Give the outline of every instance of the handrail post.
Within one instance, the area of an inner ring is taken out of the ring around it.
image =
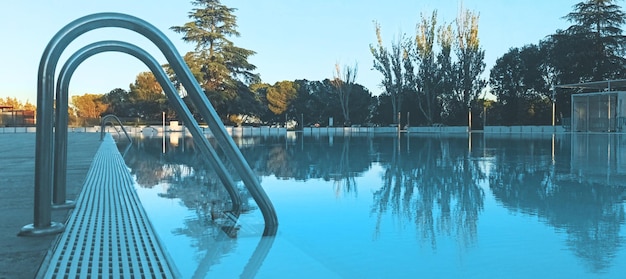
[[[75,208],[77,202],[66,199],[67,187],[67,151],[68,129],[68,94],[62,94],[61,89],[62,85],[62,81],[66,75],[67,64],[62,68],[55,92],[56,99],[55,118],[54,147],[54,175],[52,199],[52,209],[64,209]]]

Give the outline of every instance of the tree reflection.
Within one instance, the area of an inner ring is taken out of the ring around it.
[[[549,139],[513,143],[509,140],[505,141],[493,140],[490,145],[498,151],[493,165],[494,169],[490,178],[490,186],[496,199],[511,210],[538,216],[555,228],[566,233],[566,243],[576,256],[584,260],[592,271],[600,272],[611,266],[611,262],[622,245],[622,239],[619,228],[624,221],[624,208],[622,203],[626,195],[626,189],[622,186],[602,184],[583,179],[584,174],[572,173],[569,139],[561,139],[556,145],[557,160],[552,164]],[[520,154],[515,157],[510,154]],[[592,161],[585,164],[594,164]]]
[[[467,135],[451,136],[413,135],[400,137],[378,136],[298,137],[294,140],[287,140],[283,137],[250,137],[238,140],[242,153],[259,177],[271,176],[301,181],[320,179],[333,182],[336,196],[356,195],[358,191],[357,178],[376,164],[382,166],[381,185],[373,193],[371,215],[375,218],[374,237],[379,237],[388,221],[416,227],[418,239],[435,250],[444,238],[452,238],[463,248],[476,243],[479,216],[484,209],[485,193],[480,185],[487,183],[497,202],[512,211],[537,216],[558,231],[565,233],[567,247],[596,273],[608,269],[622,245],[621,226],[625,221],[623,202],[626,197],[625,183],[606,183],[599,174],[583,174],[585,170],[609,169],[624,175],[626,167],[613,165],[626,161],[619,145],[608,148],[602,145],[617,143],[625,145],[622,141],[608,140],[599,143],[587,138],[570,141],[567,136],[526,138],[516,137],[476,136],[470,140]],[[167,146],[168,153],[161,154],[161,139],[144,139],[126,155],[127,162],[141,187],[151,187],[165,181],[169,188],[163,197],[180,199],[183,204],[196,212],[197,218],[186,220],[185,227],[177,229],[175,233],[187,235],[194,239],[204,268],[215,264],[219,257],[204,258],[233,250],[236,243],[219,237],[236,236],[237,230],[228,229],[227,215],[229,196],[219,181],[194,148],[192,140],[188,139],[182,144]],[[240,186],[243,203],[250,201],[247,191]],[[230,165],[226,163],[236,182],[240,180]],[[250,211],[256,205],[247,203],[242,206]],[[582,146],[589,149],[581,155]]]
[[[321,137],[317,139],[300,137],[292,143],[278,137],[254,137],[239,141],[241,151],[248,162],[259,176],[275,176],[279,178],[300,180],[321,179],[334,182],[335,195],[357,194],[356,177],[370,169],[373,162],[378,162],[384,169],[382,187],[373,194],[372,213],[376,215],[375,235],[379,235],[383,218],[387,213],[403,222],[411,222],[416,226],[419,238],[436,248],[438,236],[452,236],[464,246],[471,245],[476,239],[478,217],[483,208],[484,192],[477,184],[486,177],[477,160],[470,159],[467,147],[467,136],[439,138],[426,136],[413,136],[399,140],[396,136],[378,137]],[[180,199],[184,205],[197,213],[198,219],[194,221],[205,225],[215,224],[216,212],[222,212],[229,207],[223,202],[229,200],[226,191],[196,152],[191,140],[187,140],[183,152],[181,146],[167,146],[168,153],[158,155],[162,142],[157,139],[145,139],[128,156],[127,160],[142,187],[151,187],[161,181],[168,181],[169,187],[164,197]],[[247,195],[247,191],[241,188],[241,195]],[[234,171],[234,180],[240,180]]]
[[[372,211],[377,217],[375,237],[380,233],[380,227],[384,216],[388,211],[400,221],[411,221],[415,223],[420,239],[429,243],[433,249],[437,249],[437,238],[442,235],[453,236],[464,247],[475,242],[477,234],[477,224],[480,213],[483,209],[484,193],[477,183],[486,178],[477,161],[470,160],[466,146],[467,138],[406,137],[407,152],[402,148],[403,142],[393,138],[385,138],[377,140],[381,151],[381,163],[385,168],[382,187],[374,193],[374,200]]]

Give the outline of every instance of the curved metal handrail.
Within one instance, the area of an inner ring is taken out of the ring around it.
[[[198,147],[212,165],[221,181],[224,185],[231,199],[232,209],[234,214],[238,214],[241,210],[241,199],[236,189],[236,184],[232,179],[223,163],[218,158],[217,154],[202,132],[197,122],[178,94],[175,88],[164,71],[155,58],[142,49],[132,44],[124,42],[123,41],[102,41],[90,44],[76,51],[68,60],[66,64],[69,68],[77,68],[79,64],[88,58],[98,53],[113,51],[126,53],[135,57],[141,61],[152,71],[165,93],[169,100],[173,100],[171,104],[183,120],[191,125],[189,128],[192,135],[198,142]],[[61,85],[58,89],[57,93],[63,95],[67,95],[69,86],[69,76],[65,75],[61,75],[59,82]],[[66,111],[68,103],[64,101],[60,101],[57,106],[57,110]],[[60,131],[67,130],[67,125],[55,127]],[[115,115],[107,115],[102,120],[102,124],[104,125],[106,118]],[[104,133],[103,127],[101,130],[101,140]],[[61,73],[69,73],[70,71],[61,70]],[[57,172],[57,176],[62,175]],[[62,121],[60,124],[67,123]]]
[[[196,105],[225,154],[239,173],[244,183],[262,212],[265,222],[264,236],[276,234],[278,223],[274,207],[247,162],[219,119],[218,115],[182,58],[177,52],[172,42],[168,40],[166,36],[155,27],[147,22],[129,15],[117,13],[101,13],[86,16],[78,19],[65,26],[53,37],[45,49],[40,62],[38,74],[37,128],[36,141],[35,176],[35,191],[34,222],[22,228],[20,235],[37,235],[55,233],[63,231],[63,225],[51,222],[51,181],[53,181],[52,162],[53,153],[52,142],[53,127],[50,120],[53,116],[53,97],[54,75],[56,66],[64,49],[76,38],[82,34],[95,29],[107,27],[117,27],[131,30],[143,35],[154,43],[161,51],[183,85],[187,89],[188,95]],[[60,112],[61,116],[67,112]]]
[[[112,114],[109,114],[102,117],[101,122],[101,128],[100,130],[101,134],[100,138],[101,142],[104,138],[105,132],[105,125],[107,124],[107,120],[110,124],[116,124],[111,121],[108,121],[111,118],[115,120],[120,127],[131,144],[133,143],[132,137],[128,134],[121,121],[117,116]],[[118,133],[119,135],[119,130]]]

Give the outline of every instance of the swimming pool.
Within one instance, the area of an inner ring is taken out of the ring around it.
[[[304,137],[294,132],[284,136],[235,138],[244,156],[261,179],[261,183],[276,208],[280,222],[276,238],[260,238],[264,221],[253,201],[241,186],[247,210],[234,225],[221,213],[228,208],[228,195],[195,150],[192,140],[175,134],[171,137],[138,139],[124,157],[137,183],[137,191],[156,231],[183,278],[289,277],[296,278],[622,278],[626,269],[625,227],[626,197],[626,136],[614,134],[572,134],[430,135],[416,134],[397,136]]]

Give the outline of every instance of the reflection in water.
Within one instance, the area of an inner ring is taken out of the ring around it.
[[[487,144],[496,151],[493,169],[489,184],[496,199],[511,210],[538,216],[556,229],[564,231],[567,235],[567,246],[580,258],[585,261],[593,272],[600,272],[610,267],[613,259],[621,247],[623,240],[620,236],[620,227],[624,220],[624,208],[622,204],[626,196],[625,183],[605,184],[610,180],[605,175],[612,170],[605,162],[613,160],[616,154],[606,153],[607,148],[621,148],[620,145],[611,145],[612,140],[606,141],[607,135],[574,135],[570,138],[564,136],[556,143],[553,152],[550,144],[543,139],[533,140],[492,140]],[[557,153],[554,162],[548,156],[552,152]],[[603,153],[596,152],[597,148],[604,149]],[[609,139],[616,136],[610,134]],[[581,142],[580,137],[586,139]]]
[[[404,148],[399,148],[404,142],[386,138],[387,142],[380,142],[380,160],[385,168],[382,187],[374,194],[373,213],[377,215],[375,237],[379,234],[382,217],[387,211],[405,221],[414,222],[418,229],[419,237],[430,244],[433,249],[437,249],[437,237],[453,235],[462,247],[472,244],[476,238],[476,230],[479,214],[483,210],[484,191],[478,186],[479,180],[484,180],[486,176],[479,166],[480,161],[470,160],[466,146],[467,138],[461,137],[455,138],[415,137],[405,143],[409,152],[403,152]]]
[[[442,238],[453,238],[461,248],[475,246],[479,237],[479,220],[485,208],[485,199],[492,199],[513,213],[535,216],[565,236],[565,245],[594,272],[601,272],[611,267],[623,241],[620,230],[625,218],[623,203],[626,197],[626,144],[621,135],[537,135],[530,137],[519,135],[502,135],[462,134],[455,136],[411,135],[396,136],[310,137],[251,137],[235,138],[245,158],[259,176],[304,182],[315,179],[332,182],[335,198],[357,197],[361,186],[357,184],[357,178],[370,171],[374,164],[381,165],[380,184],[371,193],[370,216],[374,219],[373,232],[374,240],[380,239],[389,218],[402,225],[414,225],[418,240],[436,251]],[[237,217],[228,214],[230,198],[214,174],[198,155],[190,138],[168,139],[165,154],[161,154],[161,139],[138,139],[126,156],[126,161],[141,187],[152,187],[164,183],[169,186],[163,198],[178,199],[196,214],[196,218],[185,219],[184,228],[177,228],[173,233],[186,235],[193,239],[200,265],[193,276],[204,277],[212,267],[219,263],[221,256],[231,253],[237,248],[238,227],[235,222]],[[275,239],[262,238],[242,273],[241,277],[253,277],[261,266]],[[239,187],[245,210],[255,211],[255,205],[244,188]]]

